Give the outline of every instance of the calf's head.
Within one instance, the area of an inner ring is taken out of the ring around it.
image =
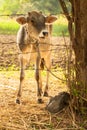
[[[54,16],[52,15],[45,17],[47,16],[44,16],[41,12],[31,11],[33,12],[28,12],[28,15],[26,17],[22,16],[18,17],[16,20],[18,23],[26,27],[26,28],[28,35],[30,35],[38,39],[39,37],[43,36],[43,37],[49,33],[49,29],[46,28],[50,26],[49,25],[56,21],[58,19]]]

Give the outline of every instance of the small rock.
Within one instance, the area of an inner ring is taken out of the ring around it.
[[[62,92],[60,93],[54,97],[52,97],[46,107],[46,111],[47,110],[52,113],[56,113],[60,111],[64,108],[69,105],[70,98],[70,94],[66,92]]]

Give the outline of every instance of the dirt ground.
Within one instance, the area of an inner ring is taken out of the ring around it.
[[[49,98],[43,97],[44,103],[42,104],[38,104],[37,101],[36,90],[37,92],[36,83],[34,77],[34,76],[28,78],[28,76],[26,79],[23,86],[22,103],[19,105],[15,103],[19,82],[19,72],[18,49],[16,43],[16,36],[12,35],[0,35],[0,130],[43,130],[41,129],[48,130],[76,130],[74,129],[81,130],[75,124],[73,125],[72,115],[68,108],[59,113],[55,114],[52,114],[48,112],[45,108]],[[55,37],[57,38],[53,38],[53,42],[56,46],[57,43],[56,50],[53,45],[54,52],[53,50],[52,54],[53,58],[52,57],[53,64],[53,68],[61,67],[64,68],[65,66],[65,62],[64,60],[66,53],[63,46],[61,45],[64,45],[64,39],[60,37]],[[54,96],[60,92],[63,91],[68,91],[68,89],[66,86],[65,82],[54,77],[55,76],[50,75],[49,86],[49,96]],[[43,87],[45,84],[46,80],[44,75],[43,80]],[[34,75],[34,71],[32,69],[31,71],[33,72],[27,72],[29,73],[33,75]],[[69,44],[69,41],[67,37],[66,39],[66,43]],[[12,74],[9,74],[9,70],[10,72]],[[82,128],[81,129],[82,130],[86,130]],[[29,70],[26,70],[26,72],[29,71]]]

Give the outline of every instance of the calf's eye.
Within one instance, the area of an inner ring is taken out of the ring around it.
[[[32,23],[34,23],[34,20],[31,20]]]

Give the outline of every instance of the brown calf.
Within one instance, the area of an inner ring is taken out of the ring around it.
[[[51,66],[50,57],[51,59],[51,51],[49,51],[51,48],[50,44],[51,42],[51,25],[57,18],[54,16],[47,16],[49,17],[44,16],[41,12],[31,11],[33,12],[28,12],[28,15],[26,17],[22,16],[17,18],[16,21],[20,24],[22,25],[19,30],[17,36],[17,43],[19,47],[20,53],[20,63],[21,67],[20,74],[20,81],[19,90],[17,96],[16,102],[19,104],[20,103],[21,93],[22,86],[24,78],[24,69],[28,62],[28,65],[30,61],[34,61],[35,65],[35,76],[37,84],[37,89],[38,103],[42,103],[42,97],[41,99],[42,93],[42,86],[41,75],[41,71],[44,67],[44,63],[46,65],[49,70]],[[47,71],[47,79],[45,88],[44,92],[44,96],[48,96],[48,87],[49,71]]]

